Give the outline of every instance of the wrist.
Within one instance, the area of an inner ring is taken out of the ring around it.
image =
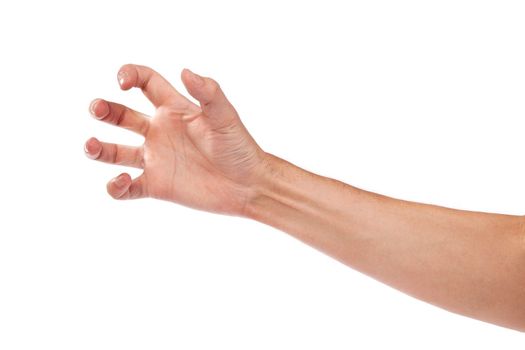
[[[270,153],[262,152],[261,160],[257,169],[254,173],[252,180],[248,186],[246,199],[244,207],[243,206],[242,216],[251,219],[257,220],[257,214],[260,209],[257,204],[272,196],[272,189],[277,185],[279,174],[283,174],[283,163],[286,162]]]
[[[265,153],[263,159],[251,185],[250,189],[243,212],[243,216],[260,222],[269,223],[278,216],[282,217],[286,213],[302,208],[313,200],[311,188],[316,183],[315,178],[319,176],[309,172],[298,167],[287,161],[269,153]]]

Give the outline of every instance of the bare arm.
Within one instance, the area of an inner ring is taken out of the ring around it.
[[[500,325],[525,331],[525,244],[522,225],[523,217],[456,210],[441,207],[399,200],[361,190],[338,181],[313,174],[271,155],[267,163],[267,172],[262,176],[255,195],[246,208],[246,214],[250,217],[280,229],[358,270],[408,294],[454,312]]]
[[[132,130],[145,137],[144,145],[126,146],[102,142],[94,138],[89,139],[85,146],[86,155],[93,159],[140,168],[145,172],[134,180],[125,172],[109,182],[107,186],[108,191],[115,199],[130,199],[150,197],[171,201],[201,210],[248,217],[280,229],[352,267],[413,296],[457,313],[525,332],[525,235],[523,229],[524,217],[463,211],[399,200],[364,191],[335,180],[313,174],[265,152],[255,142],[216,82],[183,70],[182,80],[188,91],[201,105],[196,105],[178,92],[156,72],[144,66],[126,65],[120,69],[118,79],[123,90],[138,86],[157,108],[154,117],[149,117],[118,104],[98,99],[90,105],[91,114],[100,120]]]

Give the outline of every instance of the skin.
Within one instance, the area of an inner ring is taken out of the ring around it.
[[[157,109],[151,118],[114,102],[97,99],[90,104],[90,113],[99,120],[131,130],[144,136],[144,144],[138,147],[112,144],[92,138],[85,143],[85,153],[90,159],[141,168],[145,171],[134,180],[125,172],[107,183],[107,191],[114,199],[133,199],[149,197],[170,201],[204,211],[251,218],[279,229],[356,269],[378,280],[415,297],[456,313],[525,332],[525,217],[457,210],[396,199],[365,191],[336,180],[311,173],[262,150],[246,130],[237,113],[215,81],[184,69],[180,76],[187,90],[200,104],[195,104],[179,93],[158,73],[147,67],[128,64],[119,69],[118,79],[121,89],[140,88]]]

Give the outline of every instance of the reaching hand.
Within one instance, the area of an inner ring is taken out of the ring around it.
[[[242,123],[236,111],[227,99],[218,84],[212,79],[202,77],[186,69],[182,71],[181,78],[188,92],[200,103],[200,107],[182,95],[158,73],[147,67],[135,65],[125,65],[119,70],[118,79],[121,89],[126,90],[138,86],[157,109],[154,116],[150,117],[119,104],[99,99],[94,100],[90,106],[90,112],[97,119],[137,132],[145,138],[144,145],[136,147],[107,143],[91,137],[85,144],[86,155],[91,159],[144,169],[143,173],[133,180],[126,172],[111,180],[107,185],[108,194],[117,199],[131,199],[149,197],[171,201],[198,209],[234,215],[243,215],[243,210],[250,195],[250,186],[264,165],[266,154],[255,142]]]

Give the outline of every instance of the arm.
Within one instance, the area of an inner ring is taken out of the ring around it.
[[[403,292],[454,312],[496,324],[525,331],[525,242],[523,232],[523,217],[456,210],[394,199],[359,189],[335,180],[310,173],[274,156],[269,155],[267,170],[261,177],[253,197],[246,208],[246,216],[280,229],[352,267]]]
[[[157,108],[152,118],[113,102],[97,99],[90,104],[90,112],[96,119],[129,129],[145,137],[142,146],[126,146],[103,142],[91,137],[85,144],[86,155],[91,159],[140,168],[145,171],[135,179],[124,173],[111,180],[107,186],[108,194],[117,199],[156,198],[211,212],[248,217],[280,229],[352,267],[370,276],[418,298],[458,313],[504,326],[525,331],[525,236],[523,230],[524,217],[462,211],[398,200],[361,190],[338,181],[310,173],[263,151],[246,130],[237,113],[215,81],[184,70],[181,77],[186,89],[200,104],[195,104],[183,96],[155,71],[143,66],[125,65],[119,71],[119,85],[125,90],[138,86]]]

